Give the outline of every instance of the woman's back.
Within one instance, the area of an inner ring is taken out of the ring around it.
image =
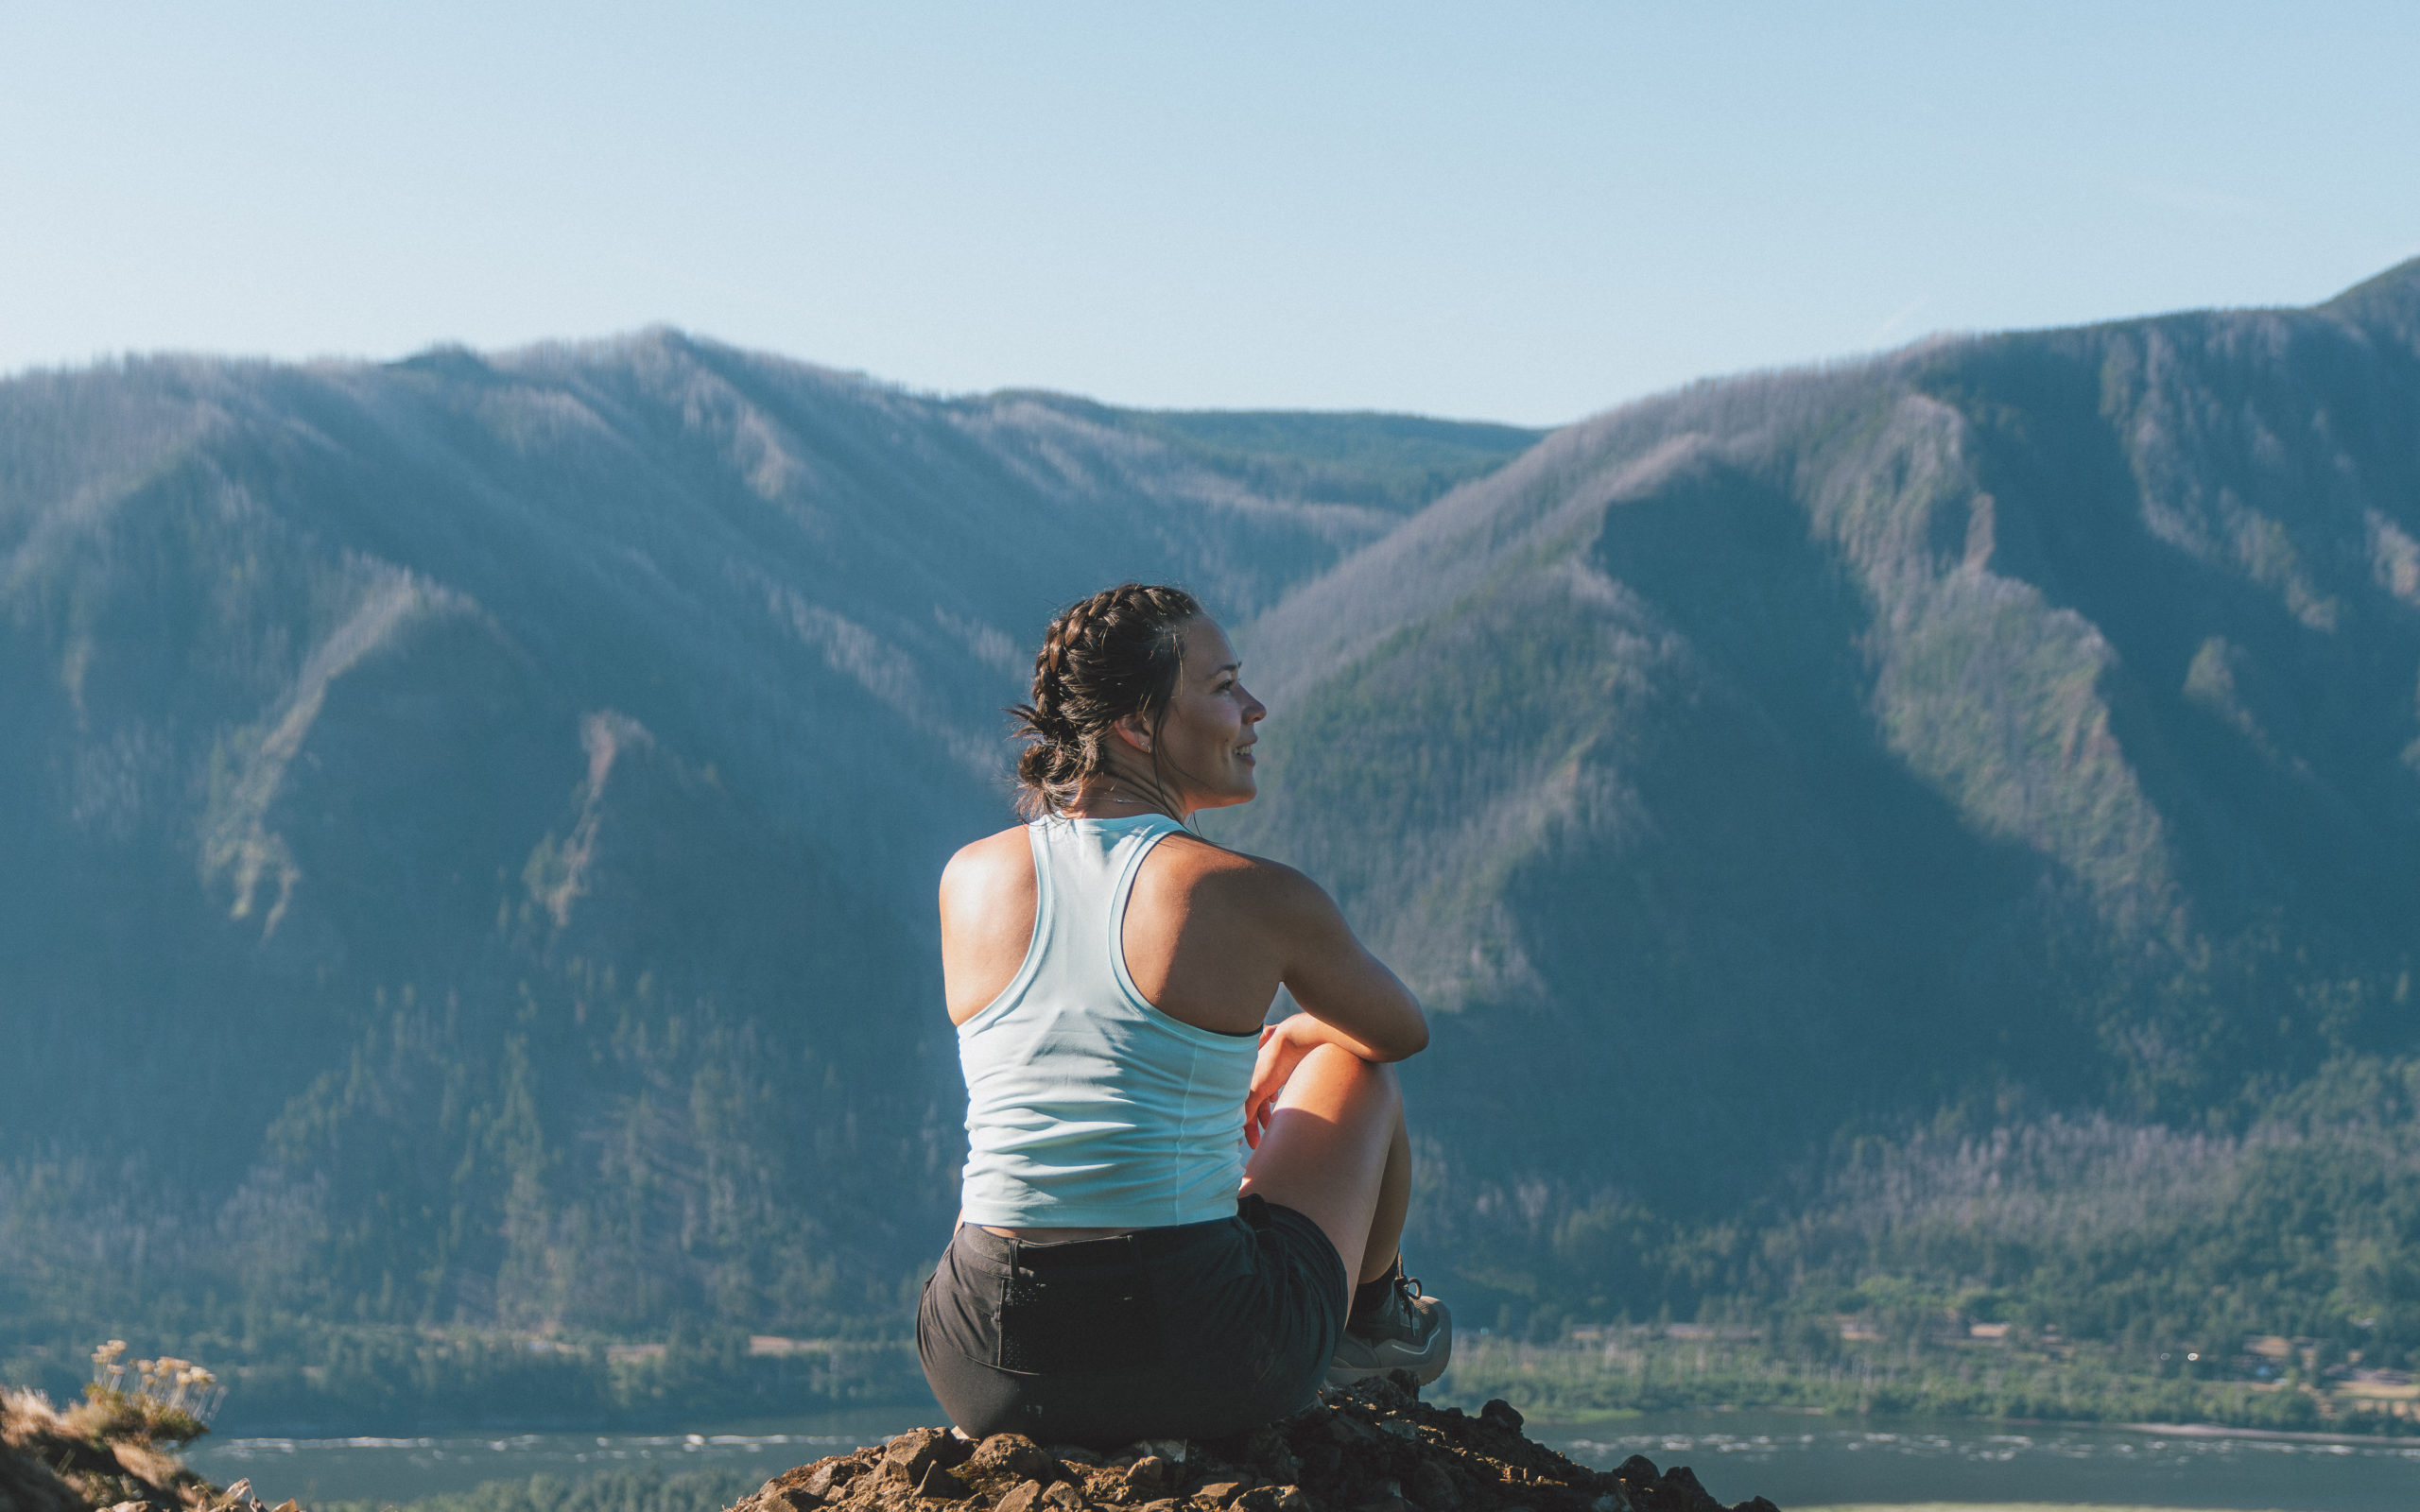
[[[1306,885],[1291,868],[1206,844],[1153,810],[1123,818],[1078,822],[1159,821],[1165,828],[1144,854],[1118,920],[1118,959],[1136,990],[1157,1011],[1186,1024],[1222,1034],[1252,1034],[1258,1029],[1284,976],[1287,941],[1277,930],[1288,893]],[[963,1026],[1008,990],[1033,947],[1040,898],[1029,826],[1019,826],[968,846],[954,859],[942,879],[941,902],[947,1008],[953,1022]]]
[[[1029,942],[1013,976],[994,997],[957,1024],[969,1103],[961,1221],[1015,1227],[1126,1228],[1198,1223],[1231,1215],[1243,1174],[1242,1108],[1257,1050],[1256,1020],[1241,1033],[1214,1030],[1165,1015],[1140,992],[1127,969],[1122,936],[1138,871],[1180,826],[1163,814],[1118,818],[1046,817],[1023,829],[1032,895]]]

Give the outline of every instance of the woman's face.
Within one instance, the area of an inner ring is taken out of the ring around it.
[[[1238,661],[1220,627],[1206,617],[1197,617],[1184,626],[1182,662],[1177,686],[1158,734],[1156,774],[1184,812],[1245,803],[1256,796],[1253,747],[1257,725],[1268,711],[1241,685]],[[1149,723],[1137,716],[1119,723],[1129,736],[1150,737]],[[1141,765],[1151,766],[1150,748],[1144,748]]]

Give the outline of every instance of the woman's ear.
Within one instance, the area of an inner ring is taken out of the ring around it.
[[[1111,728],[1135,751],[1148,756],[1151,750],[1151,737],[1149,726],[1140,713],[1132,713],[1115,720]]]

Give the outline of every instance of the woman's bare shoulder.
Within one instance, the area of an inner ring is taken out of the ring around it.
[[[1026,827],[1019,825],[975,841],[959,849],[945,866],[940,885],[943,897],[969,892],[987,892],[999,887],[1032,886],[1032,872],[1030,846]]]
[[[1188,833],[1178,833],[1155,849],[1155,857],[1165,854],[1167,883],[1192,892],[1215,895],[1222,902],[1280,913],[1328,902],[1326,892],[1305,874],[1284,863],[1220,846]]]

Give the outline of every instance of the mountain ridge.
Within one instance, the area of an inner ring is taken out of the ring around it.
[[[2017,957],[2073,959],[2081,950],[2105,963],[2148,949],[2179,976],[2212,947],[2178,909],[2219,910],[2229,931],[2273,907],[2240,896],[2242,879],[2184,891],[2178,826],[2221,816],[2231,845],[2258,837],[2272,852],[2289,841],[2214,782],[2240,783],[2244,760],[2292,770],[2296,757],[2231,703],[2258,676],[2288,685],[2212,636],[2151,627],[2105,563],[2118,550],[2142,552],[2113,521],[2139,512],[2143,534],[2213,578],[2189,614],[2252,613],[2265,635],[2326,637],[2329,620],[2363,595],[2394,658],[2414,656],[2405,604],[2389,576],[2368,586],[2319,582],[2294,550],[2293,498],[2273,484],[2266,513],[2187,475],[2155,370],[2198,341],[2197,357],[2238,366],[2320,352],[2319,361],[2368,368],[2367,385],[2408,407],[2412,351],[2323,311],[2160,318],[2072,331],[1927,342],[1864,365],[1746,378],[1644,401],[1564,430],[1490,477],[1443,500],[1247,627],[1238,637],[1253,655],[1265,644],[1284,696],[1327,709],[1353,696],[1338,683],[1387,675],[1386,697],[1428,697],[1437,678],[1491,675],[1388,652],[1410,626],[1471,638],[1470,656],[1505,662],[1579,656],[1567,706],[1609,718],[1625,687],[1635,697],[1726,701],[1750,724],[1725,737],[1709,726],[1691,760],[1756,747],[1755,716],[1780,717],[1788,747],[1766,741],[1746,790],[1796,781],[1813,754],[1831,747],[1834,778],[1927,790],[1892,799],[1903,836],[1935,833],[1933,863],[1962,886],[2012,866],[2032,872],[2017,891],[1958,926],[2001,960],[1937,960],[1932,991],[1946,1003],[2010,971],[2043,985],[2040,996],[2073,999]],[[1330,721],[1290,745],[1273,719],[1264,744],[1270,796],[1222,834],[1299,859],[1335,880],[1349,905],[1383,909],[1372,925],[1418,987],[1448,1006],[1475,994],[1555,999],[1525,964],[1551,947],[1478,922],[1543,917],[1507,901],[1513,881],[1438,893],[1430,905],[1367,901],[1386,888],[1387,863],[1341,839],[1322,845],[1316,815],[1336,810],[1343,792],[1303,767],[1374,781],[1382,802],[1441,791],[1455,758],[1419,750],[1464,712],[1424,706],[1423,717],[1363,731]],[[1581,844],[1573,827],[1617,829],[1637,782],[1619,761],[1595,758],[1624,738],[1619,719],[1530,753],[1529,776],[1465,772],[1510,795],[1531,838],[1440,856],[1398,833],[1418,876],[1518,878],[1526,855]],[[2101,1091],[2135,1103],[2208,1095],[2190,1054],[2155,1011],[2132,1023],[2048,1025],[2013,1002],[1986,1016],[2035,1037],[1996,1076],[2066,1081],[2060,1062],[2079,1057],[2110,1067]],[[1738,890],[1762,869],[1755,857],[1790,825],[1753,826],[1754,840],[1720,838],[1721,815],[1695,819],[1724,863],[1699,870],[1676,856],[1662,876],[1698,888],[1700,919],[1729,918],[1735,941],[1688,970],[1720,973],[1772,920],[1797,914],[1802,934],[1776,959],[1820,961],[1841,930],[1819,921],[1833,886],[1769,902],[1744,915],[1704,888]],[[2300,780],[2302,811],[2410,813],[2409,768],[2379,763],[2377,735],[2359,777],[2363,800]],[[2113,422],[2101,416],[2105,385],[2135,386],[2137,455],[2074,475]],[[2391,429],[2359,409],[2382,494],[2408,509],[2413,473]],[[1710,1125],[1772,1102],[1782,1066],[1833,1058],[1785,1035],[1771,1076],[1748,1077]],[[2210,734],[2194,721],[2211,712],[2232,728],[2218,768],[2178,771],[2179,744]],[[1986,1051],[1940,1043],[1884,1076],[1856,1075],[1832,1063],[1829,1080],[1844,1086],[1916,1076],[1918,1067]],[[1838,885],[1848,896],[1888,896],[1896,861],[1880,853]],[[1869,926],[1865,966],[1817,974],[1875,981],[1904,953]],[[1532,644],[1542,623],[1600,626],[1599,650]],[[1871,845],[1854,832],[1877,828],[1872,806],[1793,865]],[[2048,480],[2016,416],[2065,426]],[[2405,526],[2365,502],[2362,529],[2393,554]],[[1557,885],[1613,897],[1636,883],[1621,868]],[[2108,552],[2076,557],[2056,532],[2121,532]],[[1631,962],[1693,932],[1670,918],[1647,938],[1632,938]],[[2347,902],[2407,908],[2411,878]],[[1664,780],[1684,784],[1647,807],[1669,824],[1688,774],[1669,767]],[[2179,700],[2135,681],[2148,662],[2194,710],[2161,709]],[[2377,651],[2318,670],[2375,679]],[[1688,1061],[1737,1067],[1742,1051],[1703,1046]],[[2163,968],[2128,968],[2146,1007]],[[1583,1143],[1578,1112],[1554,1125],[1554,1143]],[[2338,849],[2396,869],[2359,835]],[[2368,969],[2390,983],[2401,972],[2399,951]],[[2177,571],[2156,560],[2127,581],[2160,581]],[[2005,401],[2013,380],[2029,404],[2068,407],[2031,413]],[[1671,980],[1648,1001],[1694,1001]],[[1592,1042],[1584,1058],[1616,1063],[1614,1044]],[[1600,959],[1597,980],[1618,981],[1623,960]],[[2147,782],[2187,782],[2173,804]],[[2240,445],[2230,436],[2194,441],[2204,451]],[[1776,979],[1760,990],[1806,1001]]]

